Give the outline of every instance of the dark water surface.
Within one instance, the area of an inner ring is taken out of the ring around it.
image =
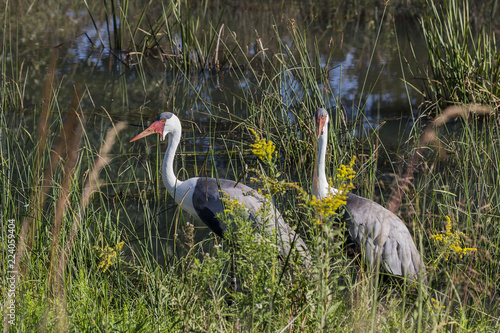
[[[11,59],[18,64],[23,64],[23,71],[30,81],[25,87],[27,100],[24,107],[33,110],[42,98],[43,77],[51,57],[55,55],[59,58],[57,70],[63,88],[75,82],[86,85],[92,101],[85,105],[89,112],[101,113],[103,107],[116,119],[134,119],[149,109],[154,113],[168,107],[183,116],[202,122],[207,120],[205,114],[218,111],[213,107],[224,103],[234,115],[244,115],[246,110],[240,103],[233,103],[234,96],[244,96],[245,90],[251,89],[257,79],[250,74],[245,80],[225,72],[217,75],[210,71],[193,71],[186,75],[163,64],[153,56],[143,58],[145,66],[138,66],[130,38],[125,37],[122,48],[118,50],[113,48],[113,23],[110,16],[103,18],[98,7],[89,9],[61,9],[56,13],[49,14],[55,21],[45,22],[42,15],[29,18],[30,24],[39,28],[31,32],[18,28],[24,36],[18,36],[17,49],[12,50]],[[409,43],[411,39],[417,59],[425,63],[424,51],[419,27],[415,20],[402,15],[386,14],[381,25],[383,8],[367,7],[360,13],[335,22],[335,17],[324,19],[325,12],[330,8],[312,7],[307,10],[319,12],[306,15],[300,3],[289,5],[243,5],[238,1],[216,10],[192,9],[192,17],[201,11],[198,32],[201,36],[209,34],[215,25],[224,24],[226,34],[234,33],[248,58],[263,56],[259,52],[261,43],[271,56],[277,53],[274,29],[279,30],[283,43],[292,47],[293,39],[285,28],[293,21],[300,29],[304,29],[310,56],[321,58],[328,76],[329,88],[320,83],[319,89],[329,89],[339,97],[350,115],[354,117],[360,108],[367,122],[410,115],[421,100],[419,94],[405,83],[417,84],[418,80],[409,73],[406,61],[414,62]],[[290,108],[300,103],[307,91],[291,76],[280,89],[282,102]],[[163,9],[151,7],[145,20],[155,21],[160,15]],[[141,4],[129,7],[129,12],[136,11],[131,17],[141,15]],[[337,100],[325,100],[328,108],[334,107]],[[181,35],[175,34],[179,46],[183,43]],[[141,38],[137,32],[134,44],[139,44]]]

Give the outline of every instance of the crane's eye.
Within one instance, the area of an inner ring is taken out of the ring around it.
[[[161,119],[161,120],[164,124],[166,121],[166,119]]]

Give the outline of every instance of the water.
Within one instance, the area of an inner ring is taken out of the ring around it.
[[[377,42],[378,23],[369,18],[361,22],[345,23],[345,19],[335,26],[329,21],[301,19],[300,11],[304,9],[298,5],[284,7],[267,5],[261,6],[238,7],[234,13],[228,9],[210,12],[205,21],[200,22],[200,34],[208,34],[214,24],[209,18],[216,18],[225,24],[225,37],[234,31],[240,44],[248,46],[247,56],[258,56],[260,42],[268,50],[267,55],[272,56],[275,48],[273,27],[277,27],[285,44],[291,46],[293,41],[286,27],[290,25],[287,19],[293,19],[301,29],[306,26],[307,43],[311,54],[315,53],[313,42],[317,41],[319,56],[327,67],[329,87],[319,87],[329,89],[340,96],[344,105],[353,113],[362,106],[368,120],[397,115],[406,115],[421,101],[418,94],[401,81],[405,77],[413,84],[417,83],[407,71],[405,62],[400,58],[398,47],[405,58],[411,60],[408,40],[412,38],[415,49],[422,50],[419,30],[414,21],[389,16],[383,25]],[[23,42],[15,58],[23,62],[28,76],[34,78],[26,88],[32,103],[27,103],[25,107],[32,108],[39,101],[43,76],[51,54],[51,47],[57,46],[59,60],[58,73],[60,78],[65,78],[65,83],[82,82],[88,86],[96,109],[105,108],[114,116],[123,117],[124,113],[129,116],[136,115],[142,106],[159,111],[168,103],[178,110],[206,111],[207,103],[215,104],[224,103],[231,107],[230,99],[232,95],[240,96],[242,90],[250,89],[248,83],[228,75],[217,77],[206,71],[187,77],[170,70],[151,57],[147,60],[144,70],[137,68],[134,56],[111,48],[113,34],[107,31],[112,28],[112,22],[99,16],[99,9],[91,9],[95,21],[91,21],[85,8],[76,10],[69,8],[53,15],[56,21],[65,19],[74,22],[61,27],[54,26],[36,35],[35,45]],[[300,102],[305,91],[291,79],[288,85],[282,88],[282,100],[285,105],[291,106]],[[153,8],[148,19],[153,21],[162,8]],[[174,85],[182,87],[173,94],[167,90]],[[244,111],[237,105],[231,111],[237,114]],[[137,4],[135,15],[140,15],[141,5]],[[335,105],[335,100],[328,100],[327,106]],[[176,35],[178,44],[182,46],[181,36]],[[127,99],[123,99],[123,89],[127,90]],[[20,40],[28,40],[28,36],[21,36]],[[376,11],[377,19],[381,18],[381,13]],[[38,25],[44,23],[40,17]],[[183,101],[187,94],[189,101]],[[125,45],[124,51],[131,50]],[[250,82],[256,78],[249,77]],[[416,54],[420,60],[422,55]],[[136,37],[136,42],[142,38]]]

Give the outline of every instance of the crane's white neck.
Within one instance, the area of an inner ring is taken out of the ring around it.
[[[175,198],[175,193],[176,187],[183,183],[179,180],[178,180],[174,172],[173,166],[175,155],[181,136],[181,130],[170,131],[167,135],[168,141],[168,146],[164,156],[162,167],[162,173],[163,181],[168,193]]]
[[[338,190],[330,187],[327,179],[325,170],[326,168],[326,154],[328,138],[328,121],[324,124],[322,133],[318,139],[318,150],[316,167],[314,171],[313,180],[314,180],[313,187],[313,194],[317,199],[321,199],[326,198],[329,192],[336,194]]]

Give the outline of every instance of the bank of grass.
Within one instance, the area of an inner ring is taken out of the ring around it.
[[[499,329],[498,296],[499,183],[499,125],[495,115],[474,116],[465,111],[454,123],[436,126],[437,138],[424,148],[425,160],[420,160],[413,184],[405,192],[398,210],[409,227],[428,267],[428,287],[367,270],[359,257],[350,256],[345,248],[345,230],[335,217],[321,225],[314,221],[315,215],[292,187],[273,196],[279,210],[309,244],[314,264],[312,273],[277,258],[275,249],[265,235],[257,235],[237,213],[231,218],[239,225],[227,242],[201,233],[166,194],[161,184],[160,167],[165,146],[155,138],[133,145],[127,142],[138,130],[117,133],[113,120],[101,119],[102,131],[95,132],[86,125],[85,109],[95,92],[76,90],[73,104],[61,99],[69,89],[46,79],[43,105],[28,114],[23,112],[23,76],[3,78],[2,112],[0,116],[2,220],[15,219],[17,235],[21,235],[23,220],[30,220],[32,240],[19,263],[19,278],[16,290],[16,323],[6,325],[6,310],[3,306],[4,327],[20,332],[37,330],[60,331],[252,331],[461,331],[487,332]],[[263,58],[232,58],[241,65],[230,72],[252,87],[232,99],[246,106],[248,116],[242,120],[198,95],[194,96],[212,119],[201,133],[195,123],[184,121],[185,138],[177,158],[181,178],[208,174],[249,181],[251,176],[259,176],[255,187],[269,188],[267,181],[295,184],[306,191],[310,189],[315,150],[312,114],[319,104],[330,107],[332,116],[328,172],[335,177],[337,166],[357,155],[356,193],[374,193],[382,169],[376,169],[381,160],[394,155],[378,139],[376,130],[364,141],[352,133],[363,120],[362,115],[349,125],[342,116],[343,106],[328,104],[337,93],[318,87],[327,85],[323,62],[307,46],[304,31],[290,20],[285,27],[293,38],[293,47],[282,42],[279,30],[275,30],[278,53],[266,55],[264,47],[259,51]],[[272,164],[261,163],[250,150],[255,138],[249,128],[276,146],[277,155]],[[432,238],[448,230],[446,216],[450,217],[452,233],[463,232],[460,246],[478,249],[462,257],[460,253]],[[112,158],[98,173],[102,181],[87,203],[83,200],[97,165],[106,154]],[[8,300],[7,237],[2,229],[3,255],[2,299]],[[76,158],[74,169],[56,155],[59,137],[69,148],[67,154]],[[413,127],[415,138],[407,143],[408,159],[419,146],[422,129],[418,120]],[[82,129],[82,142],[70,144],[72,135],[64,137],[59,134],[68,126]],[[292,96],[293,104],[282,103],[282,88],[292,86],[305,93]],[[110,153],[103,154],[107,133],[116,140]],[[208,151],[197,151],[196,141],[208,142]],[[40,203],[43,180],[48,184],[45,199]],[[218,155],[225,155],[225,167],[217,167]],[[235,265],[238,289],[231,288]],[[220,42],[231,60],[231,48]],[[181,113],[182,104],[175,104],[172,111]],[[65,120],[72,114],[79,116],[70,124]],[[247,175],[247,165],[258,171]],[[2,60],[4,70],[8,62],[5,53]],[[399,174],[403,171],[393,167],[392,172]],[[57,71],[51,66],[49,77]],[[68,248],[67,257],[60,255]]]

